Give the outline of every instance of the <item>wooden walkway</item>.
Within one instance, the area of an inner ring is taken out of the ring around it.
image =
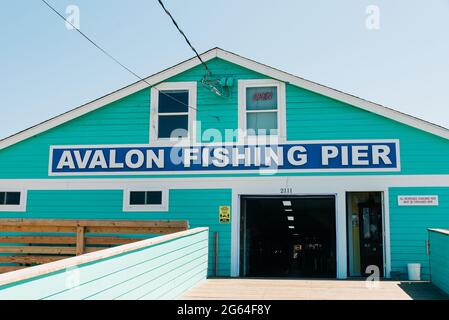
[[[379,282],[379,288],[367,288],[364,280],[315,280],[275,279],[251,279],[241,278],[239,279],[209,279],[200,284],[183,295],[180,299],[190,300],[199,299],[203,300],[212,299],[219,299],[264,300],[276,300],[280,299],[285,300],[400,300],[449,299],[449,297],[430,283],[426,282],[409,282],[387,281]]]

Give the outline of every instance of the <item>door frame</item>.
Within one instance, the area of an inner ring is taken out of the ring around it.
[[[383,192],[384,206],[384,274],[385,278],[390,278],[391,264],[390,237],[389,200],[388,188],[384,181],[375,182],[373,183],[366,179],[361,179],[358,177],[338,177],[338,179],[323,177],[303,177],[302,179],[297,177],[288,177],[278,178],[272,177],[269,179],[260,179],[261,181],[246,179],[233,184],[232,193],[231,244],[231,252],[230,271],[231,277],[239,277],[240,273],[240,196],[251,195],[284,196],[295,195],[302,196],[325,195],[334,195],[336,200],[336,213],[337,279],[348,279],[347,238],[346,199],[346,192],[367,191],[376,191]],[[280,190],[292,187],[292,192],[288,194],[282,194]]]
[[[241,223],[243,215],[241,211],[243,204],[243,200],[248,199],[260,198],[267,199],[273,199],[278,198],[283,199],[306,198],[317,198],[322,197],[329,198],[333,198],[335,210],[334,215],[334,221],[335,243],[335,255],[336,253],[335,262],[335,268],[336,276],[338,275],[337,270],[338,263],[337,262],[337,202],[337,198],[336,194],[297,194],[281,195],[277,194],[275,195],[271,194],[266,194],[262,195],[258,194],[239,194],[239,208],[240,212],[239,217]],[[246,230],[242,231],[240,223],[239,236],[240,237],[239,244],[241,245],[245,240],[241,241],[243,237],[244,239]],[[239,277],[244,277],[242,274],[242,267],[244,270],[243,261],[239,260]],[[241,260],[242,254],[241,247],[240,245],[239,253],[239,257]]]
[[[269,192],[263,193],[250,193],[244,192],[240,193],[233,189],[233,207],[231,251],[231,277],[240,277],[241,272],[240,271],[241,263],[240,259],[241,253],[240,251],[241,247],[241,216],[242,198],[247,197],[284,197],[316,197],[318,196],[333,197],[335,202],[335,217],[336,263],[336,279],[344,279],[347,275],[346,264],[346,249],[342,251],[342,245],[346,246],[346,225],[342,227],[341,216],[339,206],[345,205],[338,196],[342,194],[334,193],[296,193],[282,194]]]
[[[382,223],[382,245],[383,253],[382,251],[383,265],[383,276],[380,278],[390,278],[391,266],[390,248],[390,244],[389,203],[388,190],[362,190],[349,190],[345,192],[345,199],[348,193],[365,193],[369,192],[380,193],[381,197]],[[349,278],[360,277],[358,276],[351,276],[350,271],[350,247],[351,247],[349,239],[350,232],[348,228],[349,224],[348,212],[346,207],[346,211],[347,231],[346,230],[347,238],[347,275]]]

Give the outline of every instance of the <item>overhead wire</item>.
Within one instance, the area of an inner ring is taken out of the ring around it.
[[[63,20],[70,25],[82,36],[105,55],[128,72],[138,79],[159,92],[160,93],[174,101],[196,111],[197,111],[197,108],[191,106],[168,94],[163,91],[159,90],[155,85],[150,83],[144,78],[139,76],[138,74],[122,63],[116,58],[83,32],[67,19],[57,10],[49,3],[45,0],[41,0],[42,4],[43,3],[52,11]],[[199,60],[203,63],[202,59]]]
[[[184,38],[187,43],[205,68],[208,73],[210,73],[210,71],[207,65],[203,60],[197,51],[181,28],[180,28],[178,24],[171,13],[170,12],[165,6],[162,0],[158,0],[158,1],[162,8],[165,12],[170,18],[172,22],[179,32]]]

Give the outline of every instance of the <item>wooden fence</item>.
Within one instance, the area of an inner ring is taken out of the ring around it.
[[[157,235],[170,234],[188,229],[188,223],[184,221],[159,221],[137,220],[86,220],[24,219],[0,219],[0,273],[22,269],[30,266],[52,262],[73,256],[105,249],[112,246],[121,245],[139,241],[150,235]]]

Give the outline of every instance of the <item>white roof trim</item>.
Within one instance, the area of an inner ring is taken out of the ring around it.
[[[257,72],[271,77],[323,95],[359,108],[385,117],[439,136],[444,138],[449,139],[449,129],[443,127],[415,117],[360,98],[313,82],[293,75],[232,53],[218,48],[217,55],[220,58],[247,68]]]
[[[149,87],[148,82],[152,86],[196,66],[200,64],[200,61],[195,57],[155,74],[149,77],[145,78],[146,82],[140,81],[118,90],[100,98],[45,121],[30,128],[8,137],[0,141],[0,150],[53,128],[95,110],[121,99],[127,96]],[[206,52],[201,55],[203,61],[208,61],[216,57],[216,49],[213,49]]]
[[[301,78],[224,50],[219,48],[215,48],[201,54],[201,58],[206,62],[216,57],[244,67],[275,79],[295,85],[311,91],[320,94],[396,121],[433,134],[444,138],[449,139],[449,130],[445,128],[415,117],[354,96]],[[149,87],[148,83],[154,85],[185,71],[200,64],[200,60],[195,57],[146,78],[145,81],[139,81],[129,86],[125,87],[105,96],[67,112],[6,138],[0,141],[0,150],[62,124],[95,110],[141,90]]]

